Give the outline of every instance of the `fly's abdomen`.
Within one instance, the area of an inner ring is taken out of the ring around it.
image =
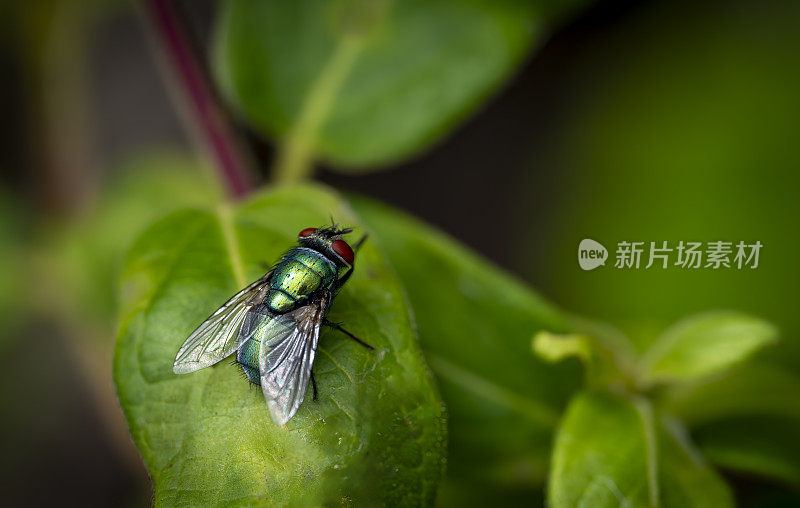
[[[318,289],[324,287],[330,287],[335,280],[336,274],[335,265],[321,254],[310,249],[302,248],[297,248],[289,251],[280,264],[275,268],[270,281],[270,289],[265,302],[271,311],[277,313],[284,313],[292,310],[297,307],[297,303]]]
[[[267,308],[263,305],[250,309],[244,320],[239,333],[241,337],[249,337],[236,352],[236,360],[240,365],[247,376],[250,382],[257,385],[260,384],[260,375],[259,358],[261,343],[264,336],[264,331],[272,318]]]
[[[259,338],[254,337],[247,340],[243,346],[238,350],[236,359],[247,376],[250,382],[257,385],[260,384],[259,354],[260,348],[260,342]]]

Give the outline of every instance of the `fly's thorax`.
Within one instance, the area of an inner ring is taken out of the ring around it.
[[[322,288],[331,289],[336,281],[338,271],[336,265],[321,253],[312,249],[301,247],[297,247],[288,251],[275,269],[270,280],[270,289],[265,302],[272,311],[278,313],[284,313],[296,308],[297,304],[309,295]]]
[[[265,302],[269,309],[273,312],[281,314],[292,310],[297,307],[299,298],[290,295],[279,289],[274,289],[274,288],[269,291]]]

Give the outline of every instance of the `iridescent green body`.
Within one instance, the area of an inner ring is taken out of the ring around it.
[[[307,303],[308,297],[317,291],[322,289],[334,292],[338,277],[338,270],[336,264],[319,251],[304,247],[295,247],[285,253],[269,278],[269,289],[263,304],[265,314],[278,315],[294,310]],[[254,324],[258,328],[237,352],[237,361],[242,367],[251,382],[258,385],[260,381],[259,365],[258,361],[261,342],[264,336],[264,331],[271,318],[267,317]],[[245,334],[249,325],[247,321],[243,327]]]
[[[236,293],[197,327],[182,344],[173,363],[173,373],[186,374],[210,367],[232,354],[252,384],[260,385],[269,413],[276,424],[283,425],[296,414],[303,402],[310,382],[314,400],[318,398],[313,366],[323,326],[338,330],[371,351],[375,349],[335,322],[325,318],[337,293],[353,274],[356,251],[366,238],[366,234],[353,248],[341,237],[351,232],[353,228],[340,228],[334,223],[330,226],[320,228],[308,227],[297,233],[297,246],[286,251],[275,267]]]

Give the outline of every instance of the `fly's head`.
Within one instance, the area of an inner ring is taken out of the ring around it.
[[[320,252],[333,261],[341,268],[353,266],[354,260],[354,251],[347,242],[342,239],[342,236],[352,231],[352,228],[347,228],[339,229],[337,224],[333,223],[331,226],[322,228],[306,228],[299,232],[298,237],[298,242],[301,246],[310,248]]]

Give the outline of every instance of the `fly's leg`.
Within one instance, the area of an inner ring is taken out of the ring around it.
[[[364,234],[361,238],[353,247],[354,252],[357,252],[362,245],[367,239],[368,238],[368,234]]]
[[[317,387],[313,371],[312,371],[310,375],[311,383],[312,381],[312,386],[313,400],[316,401],[318,400],[318,394]]]
[[[344,285],[353,273],[354,267],[351,266],[348,270],[336,283],[336,287],[337,289]]]
[[[360,339],[350,332],[345,329],[338,323],[330,321],[326,318],[322,324],[335,329],[347,335],[347,336],[368,349],[374,351],[374,347]],[[352,274],[355,268],[352,265],[349,270],[337,281],[336,285],[337,289],[342,287]],[[369,235],[365,234],[361,238],[353,247],[353,250],[357,252],[367,239]]]
[[[352,339],[363,346],[369,349],[374,351],[374,347],[368,344],[362,340],[357,337],[353,334],[345,329],[338,323],[332,322],[326,319],[322,322],[325,325],[335,329],[345,334]]]

